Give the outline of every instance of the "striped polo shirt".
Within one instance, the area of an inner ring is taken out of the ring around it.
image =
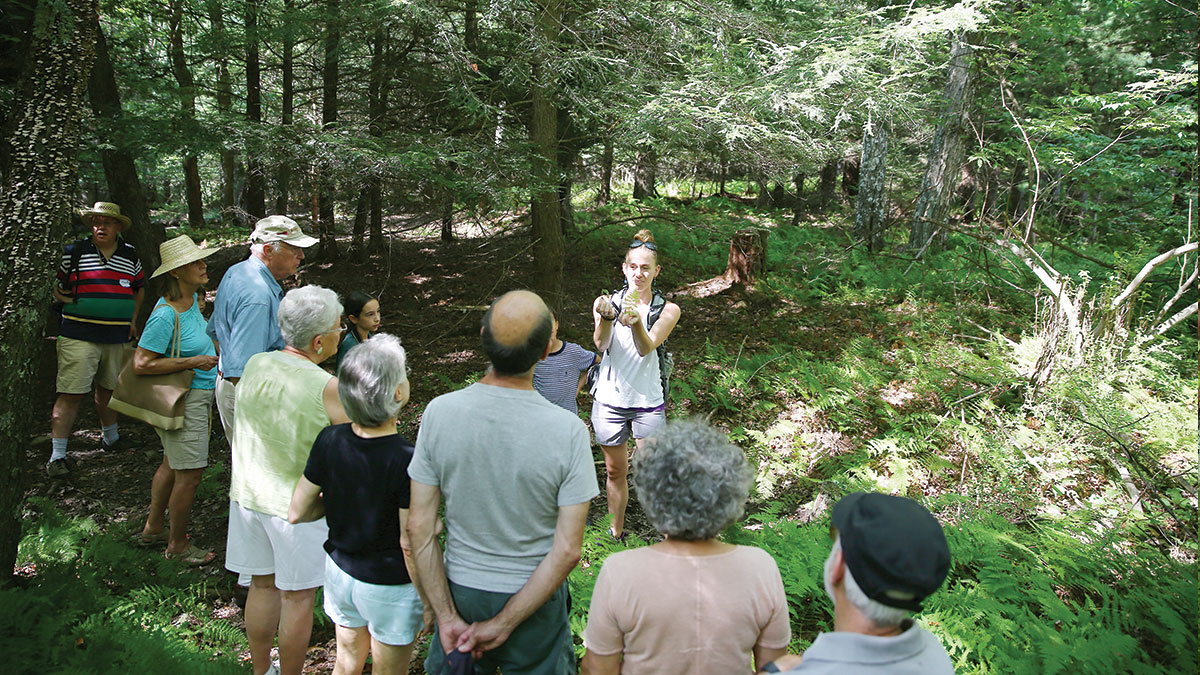
[[[120,239],[111,258],[104,258],[90,238],[69,245],[63,253],[58,274],[58,285],[75,298],[74,302],[64,305],[60,336],[98,343],[116,344],[129,342],[129,328],[135,310],[135,294],[146,285],[142,268],[133,246]],[[71,269],[72,255],[76,247],[81,247],[77,268]]]

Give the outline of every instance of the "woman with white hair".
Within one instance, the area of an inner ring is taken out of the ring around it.
[[[411,576],[411,553],[404,530],[409,506],[409,482],[407,471],[415,447],[397,432],[397,416],[410,395],[403,348],[396,336],[380,333],[361,343],[343,359],[339,372],[338,395],[352,423],[328,427],[318,435],[291,501],[288,521],[299,524],[326,516],[330,532],[325,548],[324,612],[336,623],[337,652],[334,675],[361,674],[368,652],[372,657],[374,674],[382,675],[407,673],[413,643],[423,626],[423,605]]]
[[[282,350],[259,353],[250,358],[237,385],[226,568],[252,578],[244,616],[255,675],[279,672],[294,675],[301,673],[312,627],[312,612],[316,588],[322,585],[325,570],[322,545],[328,533],[324,520],[294,525],[287,520],[292,493],[302,474],[314,440],[324,427],[349,421],[338,397],[337,380],[318,365],[336,354],[343,329],[341,322],[342,306],[333,290],[311,285],[289,291],[279,304],[278,319],[285,346]],[[277,632],[280,658],[279,670],[271,663],[270,651]]]
[[[699,420],[671,421],[647,441],[636,457],[638,500],[651,523],[666,539],[652,546],[619,552],[605,559],[595,586],[584,636],[583,673],[667,673],[711,674],[748,673],[784,654],[790,640],[789,614],[783,584],[775,561],[763,549],[722,543],[716,536],[741,516],[753,476],[741,450],[729,442],[723,433]]]

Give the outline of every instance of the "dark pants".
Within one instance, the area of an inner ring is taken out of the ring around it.
[[[544,605],[517,627],[501,647],[484,653],[482,659],[475,661],[475,673],[490,674],[499,670],[505,674],[570,675],[575,673],[575,661],[568,615],[570,602],[565,581],[547,601]],[[472,589],[449,582],[450,590],[460,616],[468,623],[484,621],[497,615],[513,595]],[[425,672],[436,675],[441,672],[445,657],[440,646],[439,635],[435,632],[425,664]]]

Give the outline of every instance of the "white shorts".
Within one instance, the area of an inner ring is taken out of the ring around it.
[[[292,525],[284,519],[248,509],[231,500],[226,555],[226,568],[243,576],[275,575],[275,585],[279,590],[294,591],[323,586],[325,555],[323,544],[328,537],[328,528],[324,519],[315,522]]]

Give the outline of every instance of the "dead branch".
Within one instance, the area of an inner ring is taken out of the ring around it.
[[[1142,269],[1126,287],[1124,291],[1111,302],[1110,308],[1117,311],[1125,301],[1129,299],[1140,286],[1149,274],[1153,272],[1156,268],[1176,257],[1197,250],[1199,244],[1193,242],[1175,248],[1158,255],[1145,264]]]

